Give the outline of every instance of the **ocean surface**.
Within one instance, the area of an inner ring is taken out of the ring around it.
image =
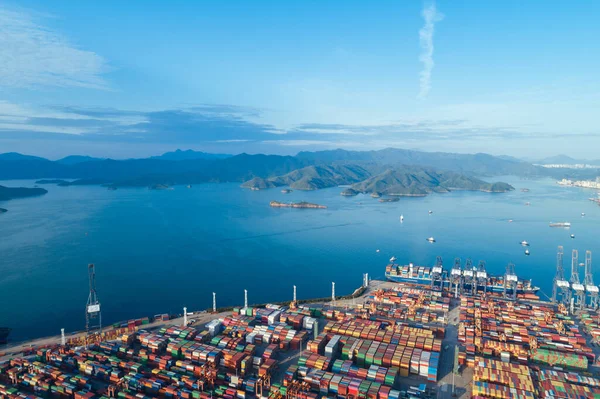
[[[212,291],[217,293],[217,306],[243,305],[243,290],[247,288],[250,304],[292,299],[292,286],[296,284],[299,298],[331,296],[331,282],[335,282],[337,295],[350,293],[361,284],[363,273],[382,278],[389,258],[396,255],[399,262],[432,265],[439,254],[448,270],[456,258],[486,261],[488,273],[503,274],[507,263],[514,262],[518,276],[530,279],[550,296],[558,244],[565,247],[565,267],[569,276],[571,249],[578,249],[581,262],[587,249],[600,255],[600,207],[588,200],[596,191],[558,186],[553,180],[522,180],[511,176],[493,179],[510,182],[517,190],[507,193],[454,192],[419,198],[404,198],[394,203],[381,203],[367,196],[341,197],[339,188],[284,194],[278,189],[255,191],[241,189],[238,184],[206,184],[161,191],[135,188],[112,190],[95,186],[70,187],[44,186],[49,192],[45,196],[1,202],[8,212],[0,216],[0,326],[13,327],[12,341],[49,335],[84,329],[88,287],[87,264],[96,264],[98,296],[102,305],[103,324],[167,312],[181,313],[184,305],[191,311],[212,307]],[[270,200],[314,202],[328,206],[328,210],[269,208]],[[34,181],[0,181],[1,186],[34,186]],[[571,221],[571,229],[549,228],[552,221]],[[530,241],[531,256],[525,256],[521,240]],[[425,240],[432,235],[438,242],[431,244]],[[520,192],[526,186],[531,192]],[[595,283],[600,283],[599,271]]]

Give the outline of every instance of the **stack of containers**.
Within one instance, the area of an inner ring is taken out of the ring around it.
[[[165,350],[168,343],[168,339],[161,335],[152,334],[148,333],[140,333],[138,337],[139,343],[140,341],[141,346],[148,349],[154,353],[161,352]]]
[[[324,354],[325,347],[328,341],[328,336],[324,333],[320,333],[315,339],[308,342],[307,346],[307,350],[314,353],[319,354]]]
[[[576,354],[560,352],[540,348],[535,351],[531,357],[534,362],[552,366],[564,367],[569,369],[582,370],[587,370],[588,366],[588,358],[584,356]]]
[[[298,365],[302,367],[306,367],[314,369],[325,370],[329,370],[330,364],[331,359],[325,356],[321,356],[307,351],[304,351],[299,358]]]
[[[217,319],[215,319],[206,324],[206,328],[208,331],[211,337],[213,337],[217,335],[222,331],[222,327],[223,325],[221,321]]]
[[[338,335],[334,335],[325,346],[325,356],[335,359],[337,356],[340,348],[340,336]]]

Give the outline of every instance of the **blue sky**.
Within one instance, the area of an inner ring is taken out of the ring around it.
[[[0,152],[14,151],[56,158],[72,153],[119,158],[154,155],[180,147],[223,153],[256,152],[292,154],[305,149],[376,149],[390,146],[434,151],[477,152],[532,157],[564,153],[581,158],[595,158],[600,144],[600,85],[597,72],[600,68],[600,3],[592,1],[408,1],[170,1],[84,2],[62,1],[0,1]]]

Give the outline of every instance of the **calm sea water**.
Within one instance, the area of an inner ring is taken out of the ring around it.
[[[531,279],[549,295],[555,268],[556,246],[565,246],[565,266],[570,266],[570,250],[577,248],[582,259],[586,248],[600,254],[600,207],[586,199],[597,194],[592,190],[560,187],[550,180],[527,181],[512,177],[503,177],[518,189],[514,192],[502,194],[462,192],[403,199],[395,203],[380,203],[368,196],[341,197],[339,188],[283,194],[278,190],[255,191],[243,190],[236,184],[208,184],[165,191],[132,188],[109,191],[101,187],[67,187],[47,186],[48,194],[42,197],[0,203],[8,212],[0,216],[0,325],[13,327],[12,340],[56,334],[64,327],[68,331],[83,329],[85,324],[84,310],[88,294],[87,263],[95,263],[97,271],[97,288],[103,311],[103,324],[167,312],[181,312],[183,305],[192,310],[209,308],[212,303],[212,291],[217,293],[218,306],[243,305],[243,290],[248,289],[250,303],[292,299],[292,285],[297,285],[299,298],[330,296],[331,282],[335,281],[337,294],[347,294],[360,285],[363,272],[373,277],[382,276],[388,260],[393,254],[402,262],[431,265],[439,254],[449,269],[455,257],[486,261],[488,272],[502,273],[509,260],[515,263],[517,274]],[[328,205],[327,210],[273,209],[268,204],[270,200],[307,201]],[[571,230],[549,228],[550,221],[571,221]],[[33,181],[7,181],[0,184],[8,186],[33,186]],[[531,255],[525,256],[520,240],[529,240]],[[425,239],[433,235],[438,242],[430,244]],[[523,187],[531,188],[529,193],[520,192]],[[600,284],[600,272],[595,281]]]

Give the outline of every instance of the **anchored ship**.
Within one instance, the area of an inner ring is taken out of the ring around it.
[[[563,227],[567,228],[571,226],[571,223],[569,222],[552,222],[548,225],[551,227]]]
[[[8,337],[12,329],[11,329],[7,327],[0,327],[0,344],[6,344],[8,340]]]
[[[434,267],[424,266],[417,266],[412,264],[406,265],[399,265],[391,262],[386,268],[385,276],[388,281],[399,282],[418,285],[431,285],[433,269],[438,269],[437,272],[441,275],[445,276],[442,280],[443,288],[450,288],[450,281],[443,269],[439,266]],[[504,276],[487,275],[487,285],[485,288],[486,292],[504,293]],[[540,288],[533,286],[531,280],[525,280],[518,278],[516,288],[518,294],[535,294]],[[464,286],[467,290],[471,288],[471,282],[464,281]],[[482,285],[477,288],[484,291],[484,285]],[[463,273],[472,273],[474,272],[465,270]]]

